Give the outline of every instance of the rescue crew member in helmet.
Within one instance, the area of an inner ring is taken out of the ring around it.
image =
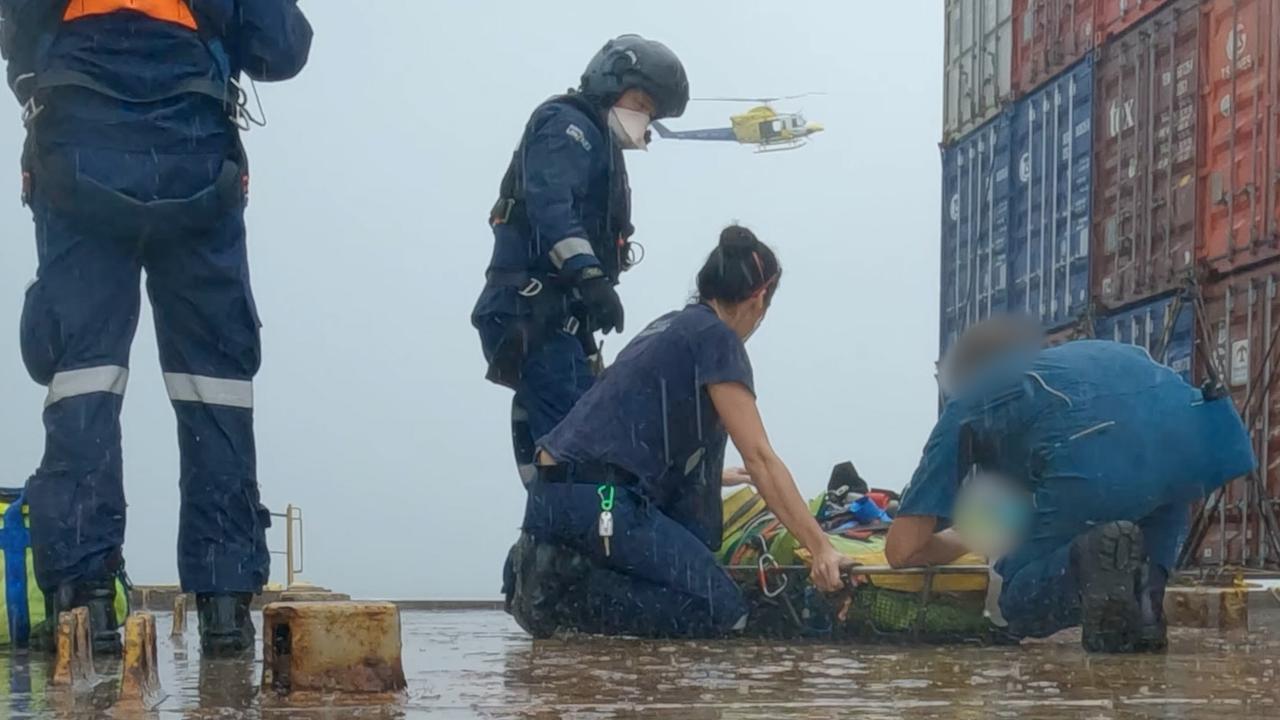
[[[27,291],[21,321],[21,349],[30,376],[48,389],[43,416],[46,433],[45,457],[26,486],[36,578],[49,603],[49,618],[72,607],[88,607],[95,652],[119,653],[118,618],[111,607],[116,577],[122,573],[125,520],[119,415],[127,381],[130,347],[139,315],[141,270],[145,269],[164,378],[178,421],[181,457],[178,567],[182,589],[197,596],[202,647],[210,655],[251,649],[254,632],[248,604],[268,579],[267,510],[260,504],[252,424],[252,382],[260,361],[259,322],[249,284],[244,218],[249,177],[237,130],[257,120],[239,81],[242,74],[261,81],[285,81],[300,72],[308,57],[313,30],[293,0],[0,0],[0,47],[7,62],[9,84],[21,104],[28,134],[23,159],[24,200],[33,211],[38,257],[36,279]]]
[[[721,487],[741,472],[723,470],[726,439],[731,438],[745,461],[746,471],[771,510],[813,555],[812,582],[823,591],[839,589],[844,558],[831,546],[797,489],[789,471],[771,447],[756,404],[753,372],[744,344],[761,323],[778,288],[782,270],[773,251],[742,226],[727,227],[697,276],[698,301],[655,321],[640,333],[554,430],[539,440],[538,475],[530,487],[522,536],[512,553],[517,577],[509,606],[518,623],[537,638],[561,629],[633,636],[716,637],[744,627],[748,610],[738,587],[718,563],[712,549],[719,547],[722,530]]]
[[[1085,649],[1097,652],[1160,651],[1167,645],[1167,633],[1163,610],[1164,588],[1187,531],[1192,503],[1256,467],[1249,437],[1229,396],[1217,386],[1195,389],[1139,347],[1104,341],[1079,341],[1041,350],[1039,326],[1023,317],[998,317],[975,326],[963,334],[941,364],[940,382],[947,400],[888,535],[885,555],[894,567],[948,564],[967,550],[952,523],[969,487],[1008,485],[1005,492],[987,494],[1002,507],[992,514],[1010,535],[993,566],[1000,583],[992,617],[1015,637],[1043,637],[1079,624]]]
[[[622,150],[645,149],[651,120],[681,116],[690,97],[685,71],[677,56],[663,44],[633,34],[611,39],[590,61],[577,90],[549,99],[533,111],[507,170],[490,220],[494,235],[494,251],[486,273],[486,283],[473,311],[472,322],[479,331],[490,380],[515,390],[512,413],[513,446],[523,482],[528,483],[533,473],[533,439],[550,432],[593,382],[592,359],[598,354],[593,334],[624,330],[624,308],[614,286],[633,262],[630,192]]]

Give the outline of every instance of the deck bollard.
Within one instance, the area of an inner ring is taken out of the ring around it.
[[[401,658],[400,619],[398,609],[391,603],[357,602],[279,602],[266,606],[263,616],[263,671],[262,688],[283,695],[304,692],[367,694],[397,694],[407,688]]]
[[[90,635],[89,617],[88,608],[80,607],[59,615],[57,624],[56,659],[51,684],[57,686],[78,686],[94,683],[96,679]]]
[[[129,616],[125,625],[123,671],[117,708],[152,710],[159,706],[166,696],[160,685],[158,674],[155,617],[149,613],[134,613]]]
[[[171,633],[171,638],[179,638],[185,635],[187,623],[187,595],[183,594],[175,595],[173,611],[173,621]]]

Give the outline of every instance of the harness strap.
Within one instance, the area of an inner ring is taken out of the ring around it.
[[[159,94],[148,96],[130,96],[116,91],[86,74],[76,71],[60,69],[42,71],[34,79],[35,84],[33,94],[38,95],[58,87],[80,87],[123,102],[142,104],[152,103],[186,94],[198,94],[211,97],[225,104],[230,104],[236,102],[237,94],[231,92],[229,83],[223,83],[210,79],[194,79],[185,81],[174,88]]]

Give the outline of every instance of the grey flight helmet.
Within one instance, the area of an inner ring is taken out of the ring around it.
[[[603,108],[612,106],[623,93],[634,88],[646,92],[655,102],[654,120],[682,116],[689,100],[689,86],[684,67],[678,57],[664,44],[633,34],[625,34],[608,41],[589,63],[581,78],[580,93]]]

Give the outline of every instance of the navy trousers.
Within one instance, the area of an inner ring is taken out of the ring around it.
[[[40,586],[48,591],[63,583],[108,576],[121,568],[126,516],[122,471],[120,412],[128,378],[130,348],[139,317],[141,272],[145,269],[165,383],[176,414],[181,458],[179,477],[181,496],[178,565],[182,588],[189,592],[258,592],[268,579],[269,557],[264,535],[271,519],[259,499],[254,442],[252,380],[260,365],[259,322],[250,287],[242,205],[230,209],[208,227],[172,235],[163,227],[151,228],[144,237],[110,231],[42,195],[38,183],[32,202],[38,250],[38,277],[27,290],[21,323],[21,348],[31,378],[48,388],[43,417],[47,439],[42,462],[28,484],[35,571]]]
[[[1070,545],[1075,536],[1062,536],[1033,540],[997,565],[996,569],[1003,581],[999,602],[1001,613],[1009,624],[1009,633],[1019,637],[1046,637],[1067,628],[1078,626],[1081,620],[1080,586],[1071,566]],[[1179,503],[1162,506],[1145,517],[1133,520],[1143,532],[1146,552],[1153,566],[1167,576],[1172,571],[1178,552],[1188,530],[1191,506]],[[1082,534],[1090,528],[1085,522],[1077,528]]]
[[[598,533],[599,501],[596,484],[534,482],[530,488],[523,528],[537,540],[567,546],[589,557],[595,566],[575,596],[564,601],[577,612],[576,630],[586,633],[648,637],[712,638],[727,634],[746,618],[748,607],[738,586],[718,563],[712,551],[688,529],[670,518],[630,488],[617,488],[613,513],[615,527],[608,554]]]

